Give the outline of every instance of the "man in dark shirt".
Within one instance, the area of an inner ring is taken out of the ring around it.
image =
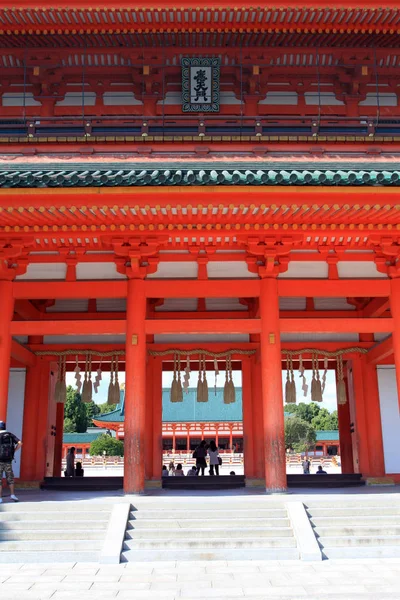
[[[19,450],[23,443],[13,434],[7,431],[5,422],[0,420],[0,503],[2,503],[2,485],[1,485],[3,473],[5,473],[7,484],[9,485],[11,493],[11,498],[14,502],[18,502],[18,498],[15,496],[14,483],[14,474],[12,468],[12,459],[13,461],[15,451]]]

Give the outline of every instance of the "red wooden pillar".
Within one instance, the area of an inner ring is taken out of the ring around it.
[[[63,433],[64,413],[64,404],[58,402],[56,409],[56,430],[54,450],[53,475],[53,477],[61,477],[62,450]]]
[[[366,411],[366,402],[363,378],[364,376],[363,362],[362,357],[357,355],[352,359],[352,373],[354,401],[354,411],[355,439],[357,447],[356,457],[358,457],[358,471],[364,475],[369,474],[370,470],[368,444],[367,420]]]
[[[264,438],[265,448],[265,467],[266,489],[271,492],[281,492],[287,490],[285,450],[284,420],[280,332],[279,321],[279,306],[278,287],[276,277],[266,278],[260,280],[261,357]]]
[[[264,460],[264,433],[263,420],[262,391],[261,372],[260,351],[258,350],[256,356],[252,357],[252,392],[253,400],[252,404],[253,410],[253,428],[254,440],[253,444],[254,466],[254,474],[256,478],[263,479],[265,475]]]
[[[124,493],[143,493],[145,486],[145,466],[144,462],[145,428],[146,376],[146,344],[145,329],[146,307],[145,282],[140,279],[130,279],[127,283],[128,290],[127,299],[126,361],[125,406],[124,439]]]
[[[229,439],[229,443],[230,449],[232,452],[233,448],[233,426],[231,425],[229,425],[230,434]]]
[[[9,380],[9,376],[11,353],[11,342],[10,325],[13,315],[14,308],[13,285],[12,281],[0,280],[0,420],[6,421],[7,415]]]
[[[43,369],[46,363],[42,359],[38,357],[35,366],[27,368],[26,375],[24,401],[23,429],[22,434],[21,465],[20,476],[21,481],[34,481],[36,473],[36,462],[37,432],[40,403],[42,399],[41,380]],[[43,337],[28,337],[28,343],[42,343]]]
[[[338,404],[339,439],[340,446],[341,466],[342,473],[346,473],[350,474],[354,473],[353,451],[352,446],[352,436],[350,426],[350,408],[348,392],[348,385],[347,378],[345,378],[346,388],[348,401],[343,405]]]
[[[145,476],[148,481],[152,478],[153,462],[153,365],[154,359],[149,356],[147,363],[146,370],[146,424],[145,447]]]
[[[254,478],[254,460],[253,439],[254,441],[252,414],[252,392],[251,369],[251,365],[249,357],[242,360],[242,407],[243,413],[242,417],[243,421],[243,443],[244,465],[244,474],[249,478]]]
[[[50,435],[49,426],[50,379],[51,362],[44,361],[40,370],[40,400],[38,410],[36,436],[35,476],[34,479],[40,481],[43,479],[46,473],[46,464],[48,440],[48,436]]]
[[[368,364],[364,355],[362,358],[364,377],[363,376],[364,390],[367,433],[368,437],[369,461],[369,470],[368,474],[372,477],[382,477],[385,473],[385,467],[380,405],[377,370],[375,365]]]
[[[190,426],[188,425],[186,425],[187,435],[186,443],[187,447],[187,452],[190,452]],[[218,445],[218,443],[216,440],[216,445]]]
[[[163,455],[162,446],[162,359],[158,357],[153,359],[153,423],[153,466],[152,475],[153,479],[161,480]]]
[[[215,440],[216,445],[218,448],[219,442],[219,431],[220,423],[216,423]]]
[[[394,358],[396,377],[398,397],[399,407],[400,409],[400,278],[393,278],[391,281],[390,306],[394,325],[392,334]]]

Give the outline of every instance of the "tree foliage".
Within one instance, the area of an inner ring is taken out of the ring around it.
[[[67,397],[64,409],[64,431],[69,433],[74,432],[79,433],[83,433],[87,431],[88,420],[86,407],[81,398],[81,395],[72,388],[72,386],[67,386]]]
[[[316,440],[316,432],[313,426],[308,422],[297,416],[291,416],[286,418],[285,419],[285,443],[286,449],[294,450],[296,452],[304,452],[314,447]]]
[[[105,451],[107,456],[124,456],[124,446],[123,442],[112,437],[106,434],[102,434],[95,440],[91,443],[90,448],[90,456],[103,456]]]
[[[109,413],[115,410],[117,410],[116,409],[118,405],[117,404],[113,404],[111,405],[106,403],[98,404],[97,407],[99,410],[99,412],[97,414],[101,415]]]
[[[290,404],[285,406],[285,412],[293,415],[311,424],[317,430],[338,430],[338,418],[337,411],[330,412],[325,408],[321,408],[318,404],[314,403],[307,404],[305,403],[301,403],[297,404]]]

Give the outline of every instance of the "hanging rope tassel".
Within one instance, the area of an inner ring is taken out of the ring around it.
[[[208,402],[208,393],[209,395],[208,388],[208,383],[206,375],[206,369],[205,354],[203,357],[203,382],[202,380],[203,392],[202,390],[203,396],[202,401],[204,402]]]
[[[318,359],[316,355],[314,355],[312,360],[313,366],[313,377],[311,387],[311,400],[317,402],[322,402],[322,390],[318,366]]]
[[[120,402],[120,387],[118,377],[118,358],[116,355],[115,360],[115,378],[114,382],[113,399],[115,401],[112,403],[118,405]]]
[[[321,384],[321,390],[323,396],[324,390],[325,392],[327,373],[328,371],[328,359],[326,356],[324,359],[324,371]]]
[[[114,404],[113,400],[114,398],[114,358],[113,356],[111,360],[110,375],[110,381],[109,385],[108,390],[107,404],[110,405]]]
[[[305,375],[305,371],[303,363],[303,358],[301,354],[299,357],[299,370],[300,376],[302,379],[302,389],[304,397],[307,397],[308,391],[308,386]]]
[[[82,387],[82,391],[81,398],[82,402],[86,403],[90,401],[88,399],[89,395],[89,391],[88,372],[88,356],[86,356],[85,365],[85,372],[84,379]]]
[[[178,397],[178,393],[177,372],[177,356],[178,355],[174,354],[174,363],[173,380],[171,384],[170,397],[170,402],[175,403],[179,401]]]
[[[203,402],[203,392],[202,371],[202,367],[201,356],[199,356],[199,372],[197,384],[197,401],[198,403]]]
[[[214,388],[214,394],[216,397],[217,393],[217,381],[219,373],[218,363],[217,358],[214,358],[214,369],[215,373]]]
[[[88,365],[89,365],[88,370],[87,392],[87,398],[86,402],[89,403],[92,401],[93,393],[93,386],[91,378],[92,376],[92,359],[90,354]]]
[[[346,387],[344,379],[343,362],[343,358],[340,354],[337,358],[337,399],[338,405],[343,405],[347,403],[347,396]]]
[[[77,355],[76,358],[76,366],[74,370],[75,376],[76,389],[79,394],[81,392],[82,384],[81,370],[79,366],[78,357]]]
[[[102,362],[100,359],[100,362],[98,370],[96,372],[96,376],[95,380],[93,384],[94,391],[97,395],[98,391],[98,389],[102,380],[102,373],[101,366]]]
[[[177,383],[176,387],[177,391],[177,402],[183,402],[183,391],[181,379],[181,362],[180,355],[177,359]]]
[[[286,403],[296,403],[296,388],[294,380],[293,365],[291,358],[287,357],[287,375],[285,389],[285,399]]]
[[[186,366],[184,373],[185,373],[184,378],[183,387],[185,391],[185,393],[188,393],[190,381],[190,372],[191,374],[190,367],[190,359],[189,355],[187,355]]]
[[[236,399],[235,387],[233,382],[232,365],[232,360],[230,355],[229,360],[229,372],[228,391],[229,403],[235,403]]]
[[[227,355],[226,359],[225,380],[223,396],[224,400],[224,404],[228,404],[230,403],[229,394],[229,362],[228,357]]]

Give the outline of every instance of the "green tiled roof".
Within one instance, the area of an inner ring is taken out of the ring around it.
[[[221,186],[228,185],[273,186],[278,185],[305,186],[309,185],[336,186],[375,186],[400,185],[400,171],[391,163],[345,163],[336,161],[320,164],[304,161],[299,163],[263,161],[259,162],[221,162],[163,163],[135,163],[125,164],[107,163],[75,163],[71,164],[55,163],[19,166],[12,169],[8,166],[0,166],[0,187],[32,188],[43,187],[163,186]]]
[[[339,431],[337,430],[328,430],[326,431],[317,431],[316,434],[316,438],[317,442],[324,441],[339,441]]]
[[[94,419],[95,421],[114,422],[112,423],[123,422],[124,420],[124,416],[125,415],[121,414],[121,410],[122,409],[118,408],[117,409],[109,413],[103,414],[104,415],[95,416]]]
[[[97,433],[96,432],[84,433],[64,433],[63,438],[63,443],[72,445],[76,444],[89,443],[93,442],[96,439],[103,433],[101,431]]]

